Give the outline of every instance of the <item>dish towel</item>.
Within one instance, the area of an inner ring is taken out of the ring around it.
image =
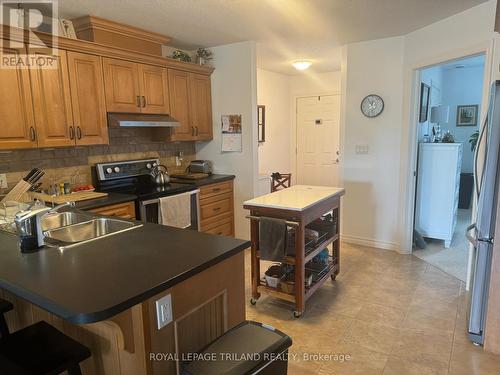
[[[191,224],[191,192],[176,195],[160,198],[159,199],[159,218],[158,222],[163,225],[181,228],[188,228]]]
[[[259,242],[260,258],[264,260],[275,261],[282,261],[285,255],[285,244],[287,228],[286,227],[286,220],[265,217],[261,217],[259,225]]]

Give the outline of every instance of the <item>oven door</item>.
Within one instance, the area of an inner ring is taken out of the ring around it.
[[[139,210],[140,220],[146,223],[154,223],[158,224],[159,222],[160,207],[158,199],[147,200],[139,201]],[[200,215],[199,208],[199,189],[191,192],[190,202],[191,216],[191,226],[185,229],[190,229],[198,231],[200,230],[200,223],[199,219]]]

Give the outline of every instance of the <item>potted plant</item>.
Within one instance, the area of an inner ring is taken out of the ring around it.
[[[171,58],[181,61],[186,62],[190,62],[192,61],[191,56],[187,53],[181,50],[175,50],[172,55]]]
[[[479,135],[479,131],[474,131],[476,132],[472,133],[469,139],[469,142],[471,147],[471,151],[474,152],[477,145]]]
[[[199,65],[204,65],[208,63],[209,61],[213,59],[213,53],[211,50],[204,48],[198,48],[196,52],[196,58]]]

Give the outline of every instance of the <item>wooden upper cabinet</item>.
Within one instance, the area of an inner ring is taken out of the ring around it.
[[[141,64],[138,64],[139,72],[141,100],[141,113],[160,114],[170,114],[170,107],[168,87],[167,69],[160,67]]]
[[[29,77],[29,71],[25,69],[0,69],[0,149],[29,148],[37,146],[36,140],[30,80]],[[18,52],[14,50],[3,49],[1,52],[5,57],[18,56]]]
[[[116,59],[104,58],[103,61],[106,103],[107,112],[116,112],[141,113],[141,103],[138,64],[131,62]]]
[[[195,129],[195,140],[211,140],[213,137],[212,114],[211,95],[211,88],[210,77],[208,76],[196,74],[190,74],[190,96],[191,100],[190,102],[192,123]]]
[[[168,71],[169,90],[170,96],[170,113],[174,118],[180,122],[181,126],[172,129],[172,134],[171,139],[175,141],[195,140],[194,128],[191,123],[191,117],[189,104],[190,100],[190,86],[189,73],[187,72],[170,69]]]
[[[74,145],[75,141],[75,134],[73,126],[73,117],[71,105],[71,98],[68,73],[67,55],[65,51],[59,50],[55,50],[53,55],[43,55],[52,62],[51,67],[45,65],[40,67],[35,66],[29,70],[31,79],[37,143],[39,147],[46,147],[69,146]],[[35,55],[41,55],[39,52]]]
[[[76,145],[104,144],[108,143],[108,135],[104,87],[103,78],[103,71],[101,61],[101,57],[97,56],[74,52],[67,52],[68,58],[69,75],[73,113]]]

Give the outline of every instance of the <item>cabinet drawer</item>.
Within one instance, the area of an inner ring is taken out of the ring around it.
[[[135,219],[135,206],[133,201],[125,203],[107,206],[89,210],[91,212],[107,216],[113,216],[122,218],[127,219]]]
[[[224,182],[213,184],[202,186],[200,189],[200,199],[202,199],[225,193],[229,193],[233,191],[233,182],[231,181],[228,181]]]
[[[206,233],[213,234],[227,236],[233,236],[233,227],[232,220],[233,219],[230,218],[226,219],[214,226],[210,226],[202,231]]]
[[[215,201],[208,203],[201,202],[200,207],[200,215],[202,221],[219,215],[227,213],[232,211],[232,194],[224,194],[221,198]]]

